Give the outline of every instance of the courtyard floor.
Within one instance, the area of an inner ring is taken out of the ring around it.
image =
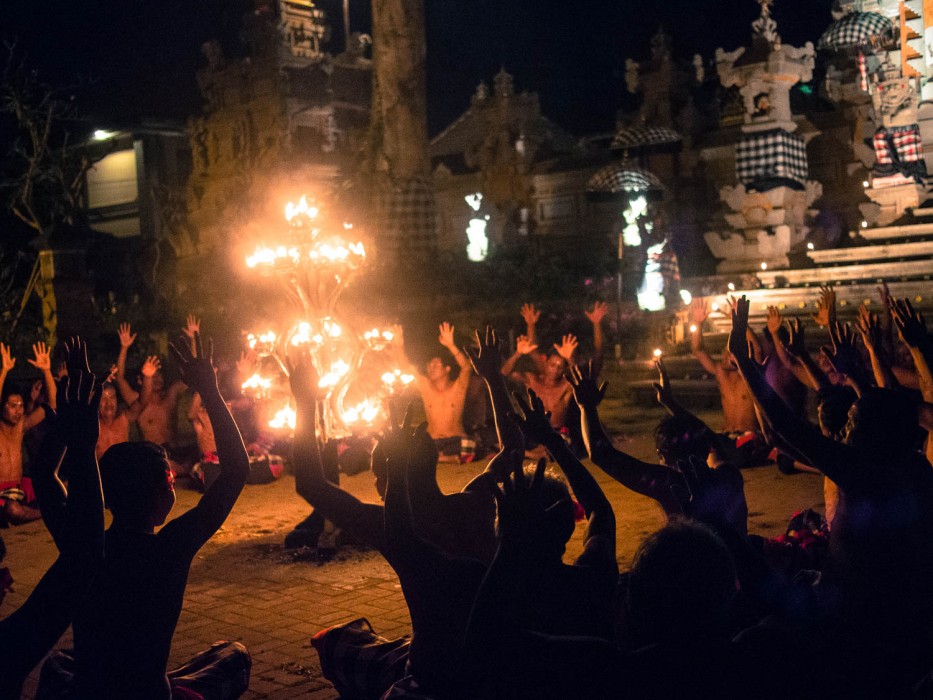
[[[310,647],[309,637],[326,626],[366,616],[378,633],[390,638],[410,632],[410,619],[395,575],[375,551],[344,547],[334,561],[320,564],[309,549],[290,553],[282,547],[283,537],[310,509],[294,492],[294,479],[288,475],[271,485],[247,486],[223,528],[201,551],[193,563],[185,603],[172,646],[172,664],[179,663],[219,639],[239,640],[249,648],[253,659],[252,680],[245,698],[312,698],[322,700],[339,697],[331,685],[322,677],[316,654]],[[822,478],[806,474],[784,476],[773,466],[744,470],[751,533],[780,535],[793,511],[803,507],[822,509]],[[1,531],[9,552],[5,562],[15,579],[14,591],[5,599],[0,614],[7,614],[20,605],[55,558],[54,545],[42,522]],[[620,567],[627,567],[641,539],[663,524],[662,512],[651,500],[633,494],[593,467],[594,474],[615,506],[618,525],[618,552]],[[625,449],[643,460],[654,460],[651,430],[661,411],[649,409],[619,413],[609,428],[629,435]],[[439,466],[439,481],[445,493],[458,490],[483,468],[482,464]],[[342,486],[365,500],[378,500],[369,473],[342,478]],[[175,515],[193,506],[200,494],[180,488]],[[23,698],[34,698],[38,669],[27,682]],[[579,526],[568,549],[569,557],[579,551],[582,533]],[[70,631],[58,644],[70,645]],[[716,425],[716,416],[706,416]]]

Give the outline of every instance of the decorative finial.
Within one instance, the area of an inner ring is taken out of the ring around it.
[[[493,79],[495,95],[500,98],[513,96],[514,92],[514,85],[512,76],[508,73],[506,71],[504,66],[502,66],[499,72]]]
[[[759,18],[752,23],[753,33],[764,38],[771,44],[780,44],[781,40],[777,30],[777,24],[771,15],[771,6],[776,0],[756,0],[761,6],[761,14]]]

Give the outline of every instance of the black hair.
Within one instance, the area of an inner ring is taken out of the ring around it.
[[[112,446],[102,455],[99,462],[101,478],[106,504],[116,518],[133,520],[148,515],[167,486],[167,473],[169,466],[165,449],[156,443],[145,441],[119,443]]]
[[[674,466],[679,461],[688,461],[690,457],[695,457],[705,462],[712,447],[708,431],[705,427],[690,418],[675,415],[667,416],[661,420],[655,430],[655,443],[658,453],[664,457],[666,463],[670,466]]]
[[[835,439],[840,439],[847,423],[849,410],[857,398],[855,391],[847,386],[838,386],[832,385],[818,392],[818,415],[821,428],[829,435]]]
[[[629,577],[628,598],[629,613],[640,642],[649,643],[668,641],[699,636],[710,637],[725,631],[736,592],[736,571],[732,556],[720,538],[706,526],[689,520],[674,519],[668,525],[649,536],[637,549]]]

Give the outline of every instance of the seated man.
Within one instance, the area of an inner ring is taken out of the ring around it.
[[[106,554],[102,570],[74,619],[73,676],[68,683],[69,658],[63,653],[51,658],[43,670],[43,681],[69,684],[71,695],[77,698],[172,698],[174,685],[209,698],[236,698],[248,688],[250,657],[244,646],[230,641],[216,644],[173,673],[165,674],[173,635],[182,607],[189,570],[194,556],[224,522],[246,482],[250,465],[238,431],[219,392],[212,364],[202,351],[199,334],[195,334],[196,353],[188,352],[187,343],[174,348],[185,382],[199,392],[215,430],[221,473],[193,508],[161,527],[175,504],[173,477],[163,449],[153,443],[122,443],[111,448],[100,461],[103,490],[114,520],[106,535]]]
[[[67,629],[77,605],[84,596],[103,559],[104,532],[103,509],[100,481],[94,450],[98,426],[96,401],[101,397],[93,376],[89,373],[83,344],[78,341],[67,348],[71,368],[70,377],[62,381],[58,415],[47,415],[46,435],[33,464],[34,483],[43,518],[59,552],[59,556],[42,578],[24,604],[0,622],[0,658],[4,667],[0,677],[0,698],[19,698],[23,681]],[[59,477],[60,465],[70,475],[67,491]],[[3,594],[4,582],[0,582],[0,600]],[[0,560],[3,553],[0,540]]]
[[[691,333],[691,351],[705,371],[716,378],[722,401],[723,423],[720,432],[730,439],[742,458],[736,466],[750,466],[765,463],[769,450],[760,431],[753,398],[728,349],[724,349],[719,363],[715,363],[703,346],[702,325],[711,313],[706,301],[695,299],[690,308],[690,321],[697,329]],[[746,340],[754,345],[757,361],[763,361],[761,347],[755,334],[749,329]]]
[[[167,450],[174,447],[175,433],[175,414],[179,400],[186,388],[184,382],[176,381],[166,388],[164,375],[157,359],[151,357],[146,360],[141,371],[140,382],[141,388],[138,393],[130,385],[126,378],[126,363],[128,351],[137,337],[128,323],[120,324],[118,331],[121,347],[117,362],[117,370],[115,382],[121,396],[128,406],[133,407],[142,397],[142,393],[146,391],[145,383],[148,375],[151,386],[148,392],[148,401],[142,405],[137,417],[140,434],[142,439],[162,445]],[[183,332],[190,338],[199,328],[200,320],[190,315]],[[154,360],[156,369],[153,374],[147,375],[147,370]],[[173,459],[173,469],[178,473],[180,464]]]
[[[23,394],[6,387],[6,378],[17,362],[12,356],[9,347],[0,343],[0,395],[2,399],[2,412],[0,416],[0,526],[15,525],[33,521],[40,517],[30,477],[23,477],[23,440],[25,432],[42,422],[47,412],[41,405],[26,416]],[[50,355],[44,343],[33,344],[34,359],[28,361],[42,372],[51,409],[55,408],[56,389],[52,375]]]
[[[142,391],[133,397],[133,401],[124,410],[119,407],[117,388],[109,381],[101,387],[102,395],[99,412],[100,420],[100,434],[97,447],[98,460],[113,445],[130,441],[130,425],[138,420],[148,404],[153,392],[153,379],[159,368],[159,360],[154,356],[149,356],[141,369],[142,381]]]
[[[467,445],[468,439],[463,426],[463,413],[472,370],[468,359],[454,342],[454,327],[445,322],[439,325],[439,343],[452,354],[459,368],[459,373],[455,379],[450,378],[452,369],[437,355],[427,362],[423,373],[409,360],[405,352],[401,327],[396,327],[398,355],[398,362],[416,376],[416,386],[423,402],[428,422],[428,434],[435,440],[441,462],[458,462],[471,460],[473,455],[472,441]]]

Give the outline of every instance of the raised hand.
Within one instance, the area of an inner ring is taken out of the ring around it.
[[[573,357],[578,345],[577,337],[572,334],[565,334],[560,345],[555,343],[553,346],[559,355],[565,359],[569,363],[573,362]]]
[[[537,344],[531,342],[528,337],[524,335],[520,335],[516,340],[516,353],[523,355],[527,355],[533,352],[538,348]]]
[[[767,310],[767,329],[776,343],[777,341],[777,334],[783,324],[783,318],[776,306],[769,306]]]
[[[527,326],[535,326],[540,318],[540,313],[532,303],[525,303],[521,308],[521,315]]]
[[[141,368],[141,373],[143,377],[153,377],[161,368],[161,362],[157,356],[153,355],[147,357]]]
[[[744,295],[739,298],[734,300],[734,304],[731,304],[732,330],[729,336],[728,343],[728,349],[737,360],[742,360],[750,358],[751,354],[747,338],[748,328],[749,303]]]
[[[129,348],[134,342],[136,340],[137,334],[131,332],[131,327],[129,323],[121,323],[118,328],[118,335],[120,342],[122,348]]]
[[[575,400],[580,407],[591,406],[598,406],[604,398],[608,385],[607,381],[597,385],[596,379],[593,375],[593,364],[590,360],[584,365],[571,365],[565,376],[571,386]]]
[[[857,377],[862,374],[864,369],[861,357],[855,345],[855,335],[850,324],[837,322],[830,326],[830,334],[832,346],[825,346],[821,349],[834,371],[849,377]]]
[[[529,545],[541,541],[541,527],[547,513],[542,505],[539,493],[543,483],[546,464],[546,460],[542,458],[537,463],[533,477],[530,481],[525,476],[522,459],[520,453],[513,455],[510,474],[503,480],[501,489],[493,484],[492,489],[497,505],[499,538],[505,543]]]
[[[256,351],[249,349],[241,353],[236,363],[236,368],[238,376],[241,378],[247,377],[251,375],[257,359]]]
[[[86,342],[80,336],[75,336],[65,341],[64,346],[66,371],[69,375],[78,373],[91,374],[87,352]],[[115,365],[112,371],[115,372]]]
[[[856,327],[860,334],[866,347],[871,351],[875,352],[881,348],[883,331],[881,325],[878,315],[870,312],[864,304],[859,307],[858,320]]]
[[[592,310],[584,312],[586,316],[594,326],[599,324],[608,313],[609,309],[608,305],[604,302],[599,301],[595,302]]]
[[[2,363],[2,372],[8,372],[14,368],[16,360],[12,356],[10,347],[0,342],[0,363]]]
[[[546,411],[542,401],[530,387],[527,391],[527,399],[516,392],[513,393],[513,398],[519,409],[519,413],[515,417],[516,422],[525,436],[541,444],[545,444],[548,438],[556,434],[550,423],[551,414]]]
[[[286,358],[290,387],[293,395],[299,404],[314,403],[318,397],[318,388],[319,376],[308,353],[301,353],[296,362],[292,363],[292,361]]]
[[[491,326],[487,326],[484,336],[480,334],[479,330],[475,330],[475,337],[476,347],[464,346],[463,350],[470,360],[475,371],[481,378],[498,378],[503,362],[502,358],[501,345],[496,332]]]
[[[689,308],[689,315],[691,323],[696,325],[699,327],[704,323],[711,313],[709,304],[703,299],[698,298],[693,300]]]
[[[194,340],[195,334],[200,332],[200,319],[193,314],[189,314],[186,319],[186,324],[182,328],[184,335],[190,340]]]
[[[55,424],[66,446],[71,449],[93,452],[96,447],[99,435],[99,407],[102,391],[95,375],[76,368],[60,381],[57,394],[57,413]],[[83,341],[74,338],[82,348]]]
[[[901,339],[908,347],[915,348],[920,346],[927,337],[927,330],[923,314],[915,311],[910,301],[906,298],[899,300],[892,298],[890,307],[894,321]]]
[[[806,352],[805,337],[805,333],[803,325],[799,318],[795,317],[787,322],[787,326],[789,335],[789,340],[785,347],[788,353],[798,358]]]
[[[192,348],[188,348],[188,343],[183,342],[171,343],[170,347],[179,365],[182,377],[182,381],[203,397],[215,394],[219,396],[215,371],[212,362],[212,342],[209,340],[208,351],[205,356],[199,331],[194,331],[191,342]]]
[[[455,327],[445,321],[439,325],[439,335],[438,340],[441,345],[448,348],[455,347],[454,333]]]
[[[40,341],[33,344],[32,349],[34,354],[34,358],[26,361],[41,371],[51,371],[51,366],[50,351],[44,342]]]
[[[680,463],[678,467],[683,477],[683,483],[672,485],[671,491],[686,516],[705,522],[716,524],[726,523],[743,535],[747,530],[747,504],[744,492],[744,483],[740,472],[736,469],[726,466],[716,470],[710,469],[704,461],[692,456],[687,463]]]
[[[835,312],[836,296],[833,287],[828,285],[820,287],[820,297],[817,303],[817,312],[811,316],[819,326],[824,327],[830,326],[835,320]]]

